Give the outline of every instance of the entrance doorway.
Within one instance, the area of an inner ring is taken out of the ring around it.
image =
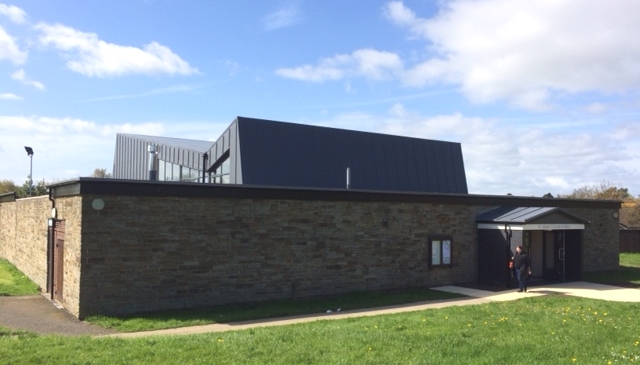
[[[63,293],[64,271],[64,252],[65,230],[65,221],[57,221],[55,224],[53,238],[53,253],[52,257],[53,269],[52,298],[60,303],[63,303]]]
[[[528,250],[530,255],[532,272],[534,278],[540,278],[546,281],[559,281],[559,282],[580,280],[582,271],[582,231],[578,230],[560,230],[556,231],[529,231],[524,234],[529,236],[529,244]]]
[[[506,282],[508,288],[513,281],[511,270],[508,269],[508,263],[519,245],[524,246],[531,258],[532,281],[539,280],[560,282],[580,280],[582,275],[582,243],[584,226],[588,221],[557,207],[513,207],[505,206],[479,214],[476,219],[478,230],[478,283],[498,285]]]

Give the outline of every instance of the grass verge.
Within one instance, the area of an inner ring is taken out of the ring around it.
[[[354,293],[332,297],[309,300],[287,301],[276,301],[239,305],[222,306],[198,309],[170,311],[142,314],[123,317],[95,316],[88,316],[85,321],[107,328],[111,328],[121,332],[133,332],[218,323],[223,323],[317,313],[324,313],[328,310],[349,310],[379,307],[425,301],[431,301],[464,297],[461,295],[432,290],[426,288],[395,292],[374,293],[370,292]]]
[[[155,337],[131,339],[21,335],[0,336],[0,359],[9,359],[11,364],[55,363],[60,364],[205,364],[420,364],[600,364],[633,363],[640,361],[640,323],[634,319],[640,310],[640,303],[611,302],[558,295],[528,297],[515,301],[436,309],[371,317],[304,323],[294,325],[199,335]]]
[[[28,295],[39,294],[39,287],[22,273],[13,265],[4,259],[0,258],[0,296],[11,296]]]
[[[585,273],[583,279],[585,281],[634,288],[640,288],[640,253],[620,253],[620,260],[619,269],[615,271],[589,273]]]

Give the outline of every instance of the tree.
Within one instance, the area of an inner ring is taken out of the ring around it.
[[[110,178],[113,176],[109,173],[108,173],[106,169],[98,168],[96,168],[93,173],[92,177],[101,178]]]
[[[629,228],[640,228],[640,199],[631,199],[623,202],[622,207],[620,211],[620,216],[619,218],[620,222]]]
[[[48,194],[48,189],[44,180],[44,179],[31,186],[31,193],[29,189],[30,183],[27,179],[24,184],[16,191],[18,198],[25,198],[31,196],[39,196]]]
[[[38,182],[34,185],[31,185],[31,194],[30,191],[30,181],[26,180],[22,186],[17,186],[13,181],[9,180],[0,180],[0,194],[14,192],[18,198],[24,198],[32,196],[48,195],[48,189],[44,180]]]
[[[10,180],[0,180],[0,194],[3,194],[13,192],[18,192],[19,188],[20,187],[16,186],[14,182]]]
[[[603,182],[598,185],[585,186],[574,190],[572,194],[558,197],[576,199],[590,199],[613,200],[618,200],[622,201],[622,205],[619,216],[619,222],[628,227],[640,227],[640,199],[634,197],[629,193],[627,188],[619,188],[607,182]]]
[[[580,199],[589,199],[612,200],[625,200],[634,198],[629,193],[627,188],[619,188],[608,182],[602,182],[599,184],[595,184],[590,186],[586,186],[576,189],[570,195],[558,196],[563,198]]]

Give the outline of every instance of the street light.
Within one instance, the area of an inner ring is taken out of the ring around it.
[[[32,185],[33,187],[32,180],[32,165],[34,150],[30,147],[25,146],[25,149],[27,153],[30,158],[30,165],[29,184],[29,196],[32,196]]]

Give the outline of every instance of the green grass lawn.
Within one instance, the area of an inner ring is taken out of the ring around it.
[[[427,310],[387,315],[305,323],[293,325],[198,335],[128,339],[50,336],[42,336],[0,328],[0,363],[15,364],[231,364],[541,364],[604,364],[635,363],[640,361],[640,323],[637,319],[640,303],[622,303],[556,295],[528,297],[512,302],[496,302],[488,304]],[[352,305],[377,306],[390,298],[394,302],[406,302],[428,299],[434,292],[426,290],[406,294],[388,293],[371,296],[364,294],[314,301],[278,303],[265,303],[251,307],[228,307],[206,314],[195,311],[166,312],[141,318],[142,326],[154,327],[158,323],[176,321],[184,325],[192,320],[231,321],[227,318],[246,318],[247,313],[257,318],[272,315],[278,311],[317,311]],[[27,279],[4,261],[0,259],[0,278],[9,282],[0,293],[18,295],[26,293],[11,288],[17,285],[36,292],[35,286],[20,284]],[[612,280],[640,281],[640,254],[622,254],[620,271],[629,272],[628,276],[615,276]],[[287,303],[293,303],[295,307],[287,308]],[[221,320],[215,316],[229,317]]]
[[[46,336],[0,332],[0,359],[10,364],[279,364],[550,364],[605,364],[634,363],[640,361],[640,323],[637,319],[640,303],[622,303],[556,295],[529,297],[515,301],[427,310],[378,316],[316,322],[211,334],[128,339]]]
[[[635,288],[640,288],[640,253],[620,253],[620,260],[619,269],[616,271],[592,273],[585,273],[583,279],[585,281]]]
[[[18,270],[10,263],[0,257],[0,295],[5,296],[11,296],[26,295],[39,294],[39,287]]]
[[[107,328],[112,328],[120,332],[130,332],[143,331],[218,323],[227,323],[247,320],[271,318],[314,313],[323,314],[328,310],[336,311],[337,309],[348,310],[377,307],[417,302],[459,298],[464,296],[458,294],[442,292],[424,288],[394,292],[370,292],[354,293],[319,299],[294,301],[288,300],[259,303],[213,307],[208,308],[147,313],[123,317],[93,316],[86,317],[85,321]]]

